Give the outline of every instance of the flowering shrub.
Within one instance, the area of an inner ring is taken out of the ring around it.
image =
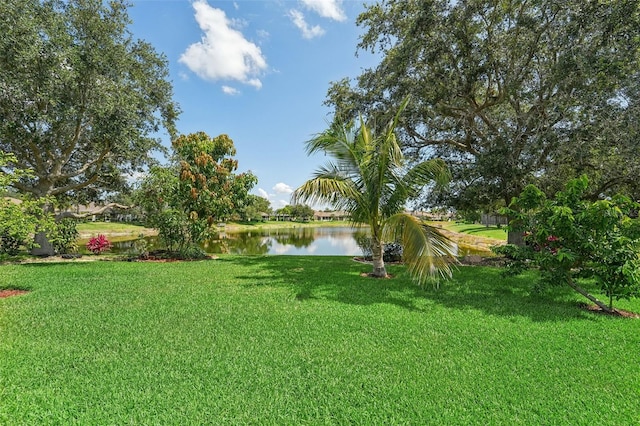
[[[532,185],[528,186],[519,197],[514,199],[509,208],[504,211],[513,218],[510,226],[513,231],[524,231],[525,247],[505,247],[498,250],[511,259],[510,269],[517,274],[529,266],[539,269],[543,282],[554,284],[566,284],[604,309],[612,312],[614,299],[627,299],[640,296],[640,261],[638,254],[640,247],[640,221],[638,217],[639,205],[621,194],[605,200],[591,201],[586,198],[588,183],[586,176],[569,182],[565,190],[557,193],[554,199],[548,199],[539,189]],[[578,286],[578,280],[587,278],[595,280],[609,300],[607,306]]]
[[[99,254],[110,249],[112,246],[108,240],[105,235],[100,234],[96,237],[91,238],[86,245],[87,249],[95,254]]]

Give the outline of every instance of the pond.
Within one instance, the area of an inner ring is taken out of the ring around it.
[[[361,234],[366,234],[366,230],[347,227],[300,227],[230,232],[220,232],[211,239],[203,244],[204,250],[210,254],[275,255],[314,255],[361,256],[362,252],[356,241],[356,235]],[[125,241],[114,241],[111,253],[118,254],[126,254],[132,251],[135,240],[127,240]],[[152,250],[162,248],[157,237],[146,237],[147,249]],[[472,247],[460,247],[459,255],[472,254],[486,254],[486,250],[477,250]],[[82,241],[81,247],[85,246]]]

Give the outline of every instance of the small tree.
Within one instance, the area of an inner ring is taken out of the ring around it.
[[[137,192],[136,201],[146,215],[148,224],[158,229],[160,237],[171,251],[182,251],[191,245],[197,245],[206,240],[217,221],[224,220],[237,212],[248,200],[248,192],[258,180],[251,172],[235,174],[238,162],[230,157],[236,153],[232,140],[225,134],[212,139],[203,132],[180,136],[172,143],[178,162],[178,166],[160,167],[152,168]]]
[[[310,206],[302,204],[298,204],[291,206],[291,214],[295,220],[300,220],[304,220],[302,221],[308,220],[313,217],[315,212]]]
[[[585,199],[588,188],[588,179],[584,176],[568,183],[565,190],[557,193],[553,199],[548,199],[537,187],[530,185],[503,211],[515,218],[510,225],[513,230],[523,232],[526,245],[522,247],[509,246],[501,251],[507,253],[515,260],[511,265],[512,271],[517,272],[533,265],[541,270],[542,283],[566,284],[608,312],[614,312],[613,301],[622,298],[627,299],[640,296],[640,264],[638,251],[640,247],[640,222],[637,217],[640,206],[627,197],[619,195],[607,200],[590,201]],[[578,285],[576,279],[594,278],[608,298],[608,305],[602,302]]]
[[[43,213],[39,203],[27,198],[16,202],[3,197],[0,201],[0,253],[15,255],[23,248],[30,249],[36,245],[33,239],[34,235],[39,229],[53,234],[55,228],[52,215]],[[15,155],[0,151],[0,193],[4,193],[6,189],[22,178],[31,176],[31,170],[13,169],[6,170],[7,166],[15,160]]]
[[[248,221],[258,220],[258,221],[263,219],[263,214],[271,215],[272,209],[269,200],[263,197],[253,194],[249,194],[245,206],[241,207],[239,212],[241,220]]]
[[[361,116],[359,126],[354,122],[342,128],[332,127],[306,143],[308,153],[324,152],[334,159],[318,170],[313,177],[293,192],[293,203],[304,202],[329,204],[338,210],[347,210],[353,223],[366,223],[370,229],[373,270],[371,275],[377,277],[387,277],[383,256],[385,242],[401,242],[403,247],[403,258],[413,279],[421,284],[438,275],[445,277],[451,276],[451,264],[455,262],[455,245],[435,228],[404,212],[407,202],[416,197],[429,185],[435,183],[444,184],[449,178],[448,168],[443,161],[436,159],[421,162],[410,167],[403,154],[396,133],[400,115],[409,102],[407,98],[392,120],[378,130],[374,119],[367,123]]]

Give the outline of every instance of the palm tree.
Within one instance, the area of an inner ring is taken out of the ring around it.
[[[349,211],[353,223],[365,223],[369,225],[372,244],[373,268],[372,277],[387,277],[383,256],[384,241],[399,241],[403,246],[403,259],[413,278],[421,284],[438,274],[451,277],[451,265],[455,260],[456,245],[432,227],[415,217],[404,212],[407,201],[420,193],[426,185],[434,182],[441,184],[448,181],[449,173],[445,163],[438,159],[428,160],[409,168],[398,142],[395,131],[401,111],[408,105],[406,100],[395,116],[379,135],[360,117],[359,126],[352,124],[337,131],[332,127],[307,142],[306,150],[308,154],[323,152],[334,159],[316,171],[313,177],[293,192],[293,203],[327,203],[337,209]]]

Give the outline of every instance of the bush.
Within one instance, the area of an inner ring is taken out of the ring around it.
[[[182,259],[193,260],[199,259],[203,259],[207,258],[207,254],[201,247],[194,245],[189,245],[178,252],[178,257]]]
[[[613,310],[613,301],[622,298],[627,299],[640,296],[640,262],[638,255],[640,244],[640,222],[636,216],[640,205],[626,197],[618,195],[606,200],[591,201],[586,198],[588,183],[586,176],[568,182],[565,190],[557,193],[554,199],[549,199],[535,186],[529,185],[518,198],[514,199],[506,213],[515,219],[511,221],[510,230],[523,232],[526,245],[522,247],[509,247],[501,250],[512,259],[512,270],[516,273],[533,266],[540,270],[543,283],[552,284],[562,283],[566,284],[606,310]],[[608,307],[578,286],[576,280],[585,278],[595,279],[609,299]]]
[[[30,210],[33,206],[33,201],[24,201],[20,204],[16,204],[3,198],[0,202],[0,253],[4,253],[12,256],[18,254],[22,247],[29,249],[34,245],[33,238],[40,221]]]
[[[65,218],[56,223],[51,240],[57,254],[65,254],[77,252],[77,241],[79,234],[76,227],[77,223],[74,219],[69,218]]]
[[[401,244],[397,242],[383,244],[383,262],[402,262],[403,248]],[[357,233],[354,237],[363,254],[363,258],[366,260],[372,260],[372,245],[371,238],[368,234],[362,233]]]
[[[401,244],[397,242],[393,243],[389,243],[384,245],[383,250],[383,262],[402,262],[403,248]]]
[[[108,240],[105,235],[100,234],[96,237],[91,238],[86,245],[87,249],[97,255],[102,253],[110,249],[112,245]]]

